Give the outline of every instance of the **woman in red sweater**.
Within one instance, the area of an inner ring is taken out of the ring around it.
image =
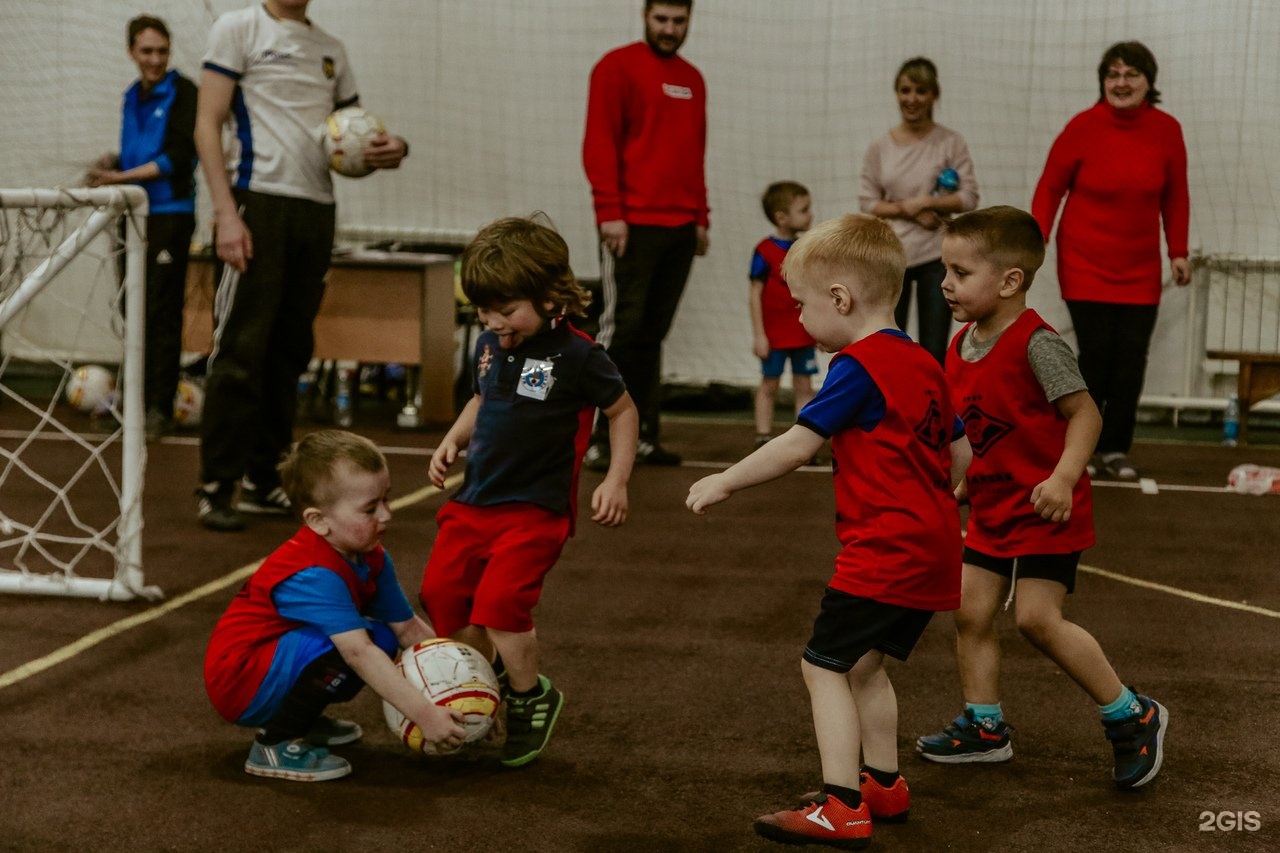
[[[1081,372],[1103,417],[1103,427],[1090,468],[1124,480],[1138,479],[1138,471],[1128,458],[1161,291],[1160,231],[1162,222],[1174,282],[1182,287],[1191,281],[1187,253],[1189,213],[1186,153],[1180,125],[1173,117],[1153,106],[1161,99],[1155,85],[1158,64],[1150,50],[1138,41],[1113,44],[1104,54],[1098,68],[1100,99],[1093,107],[1075,116],[1054,142],[1033,198],[1032,211],[1048,240],[1063,195],[1067,195],[1057,236],[1059,283],[1076,331]]]

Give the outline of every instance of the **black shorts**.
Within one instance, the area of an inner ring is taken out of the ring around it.
[[[1016,575],[1018,579],[1031,578],[1052,580],[1063,584],[1069,594],[1073,592],[1075,583],[1078,564],[1083,552],[1079,551],[1065,554],[1047,554],[1025,555],[1014,558],[995,557],[972,549],[966,546],[963,550],[963,561],[1007,578],[1013,578],[1016,559]]]
[[[804,651],[803,658],[814,666],[840,673],[847,673],[868,651],[875,650],[905,661],[933,615],[930,611],[889,604],[848,594],[828,587],[822,600],[820,613],[815,620],[813,634]]]

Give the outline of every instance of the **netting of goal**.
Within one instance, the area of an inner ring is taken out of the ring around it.
[[[91,597],[105,600],[156,599],[163,595],[157,587],[144,585],[142,566],[142,491],[145,453],[142,405],[146,193],[138,187],[85,190],[0,190],[0,592]],[[98,399],[67,394],[86,374],[107,376]]]

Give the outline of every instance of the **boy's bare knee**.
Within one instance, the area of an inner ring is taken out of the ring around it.
[[[1016,621],[1017,627],[1021,635],[1038,648],[1042,648],[1047,645],[1051,637],[1057,621],[1052,615],[1039,611],[1018,611]]]

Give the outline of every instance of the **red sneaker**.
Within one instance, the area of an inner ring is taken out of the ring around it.
[[[762,816],[753,823],[756,833],[770,840],[793,844],[818,843],[842,849],[860,849],[870,845],[872,826],[870,810],[865,802],[856,809],[851,808],[833,795],[820,794],[803,806]]]
[[[887,788],[881,785],[866,772],[860,774],[860,785],[863,801],[869,808],[871,816],[877,821],[894,822],[906,822],[910,808],[910,793],[904,778],[900,774],[893,786]]]

